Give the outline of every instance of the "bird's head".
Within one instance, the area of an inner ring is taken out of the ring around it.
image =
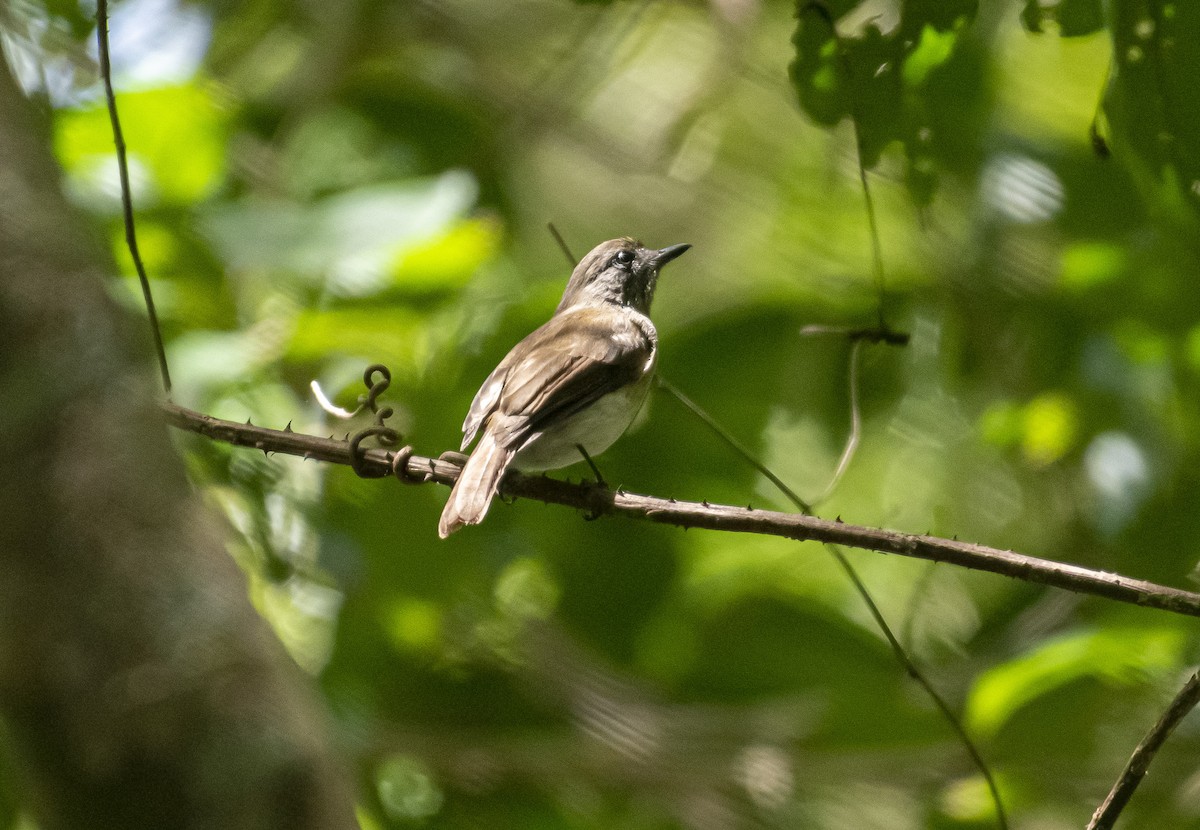
[[[625,237],[604,242],[597,246],[584,257],[575,268],[565,290],[557,311],[581,304],[610,303],[631,307],[648,315],[660,269],[667,263],[686,252],[691,246],[687,244],[679,244],[660,249],[648,249],[635,239]]]

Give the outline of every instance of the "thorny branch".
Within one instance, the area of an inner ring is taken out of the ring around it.
[[[812,540],[957,565],[1080,593],[1200,618],[1200,594],[1114,574],[950,539],[854,525],[799,514],[649,496],[510,472],[501,487],[506,496],[532,499],[583,509],[596,516],[620,516],[682,527],[769,535],[801,541]],[[162,404],[171,425],[226,443],[347,465],[351,464],[350,444],[346,441],[260,427],[215,418],[169,403]],[[375,476],[398,475],[408,481],[454,484],[460,468],[454,463],[401,451],[366,449],[360,462],[364,473]]]

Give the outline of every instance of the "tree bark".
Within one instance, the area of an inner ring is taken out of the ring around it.
[[[0,61],[0,439],[0,711],[23,782],[23,798],[41,828],[355,828],[351,795],[332,745],[326,716],[310,684],[248,602],[244,578],[224,549],[220,529],[189,490],[152,391],[148,339],[131,336],[145,323],[123,318],[103,288],[111,260],[61,194],[48,131]]]

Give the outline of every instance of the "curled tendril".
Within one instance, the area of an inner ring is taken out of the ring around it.
[[[367,438],[378,437],[381,443],[398,444],[400,439],[399,434],[389,427],[377,425],[371,425],[354,434],[349,441],[350,463],[356,474],[363,478],[377,478],[387,474],[369,470],[364,466],[365,452],[361,447],[361,442]]]
[[[394,477],[405,483],[419,484],[427,480],[428,475],[414,476],[408,472],[407,465],[414,452],[414,448],[410,445],[404,447],[392,454],[391,463],[391,472]]]
[[[412,484],[422,484],[433,478],[434,468],[431,459],[429,472],[411,473],[407,466],[415,451],[411,445],[400,446],[403,441],[400,433],[385,423],[394,413],[393,407],[379,407],[379,397],[389,388],[392,377],[389,369],[382,364],[372,364],[364,370],[363,381],[368,390],[366,394],[360,397],[357,413],[367,408],[375,415],[375,422],[356,433],[349,440],[350,463],[356,474],[363,478],[377,478],[391,475],[405,483]],[[385,447],[401,447],[389,455],[387,471],[368,469],[365,464],[366,452],[361,443],[368,438],[374,438]]]
[[[389,417],[393,412],[390,408],[386,409],[387,415],[381,415],[377,402],[379,397],[387,390],[390,385],[392,377],[390,370],[383,364],[373,364],[364,369],[363,381],[368,390],[365,396],[359,398],[360,406],[364,405],[377,415],[377,419],[381,424],[383,418]],[[379,380],[374,379],[376,374],[380,375]]]
[[[391,384],[391,371],[384,364],[372,364],[364,370],[363,380],[368,389],[367,393],[361,397],[358,411],[368,407],[375,416],[375,423],[354,434],[349,441],[349,448],[351,465],[357,475],[363,478],[377,478],[387,474],[369,470],[364,466],[365,452],[361,446],[363,440],[374,436],[382,446],[391,447],[400,445],[402,441],[400,433],[385,423],[394,413],[393,408],[387,406],[380,408],[378,400]],[[407,480],[407,473],[403,477],[399,471],[404,468],[402,464],[398,467],[395,460],[403,455],[405,464],[412,453],[412,447],[405,447],[393,456],[393,472],[403,480]]]

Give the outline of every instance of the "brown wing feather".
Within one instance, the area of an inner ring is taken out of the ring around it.
[[[463,451],[471,443],[479,429],[496,408],[508,369],[512,352],[492,371],[476,393],[462,427],[464,435],[461,447]]]
[[[588,307],[560,313],[520,342],[489,377],[476,397],[476,404],[486,403],[486,399],[495,396],[494,404],[477,413],[474,403],[465,425],[476,429],[494,415],[502,416],[497,441],[502,447],[518,449],[547,423],[580,411],[604,395],[638,379],[652,356],[655,343],[645,331],[616,309]]]

